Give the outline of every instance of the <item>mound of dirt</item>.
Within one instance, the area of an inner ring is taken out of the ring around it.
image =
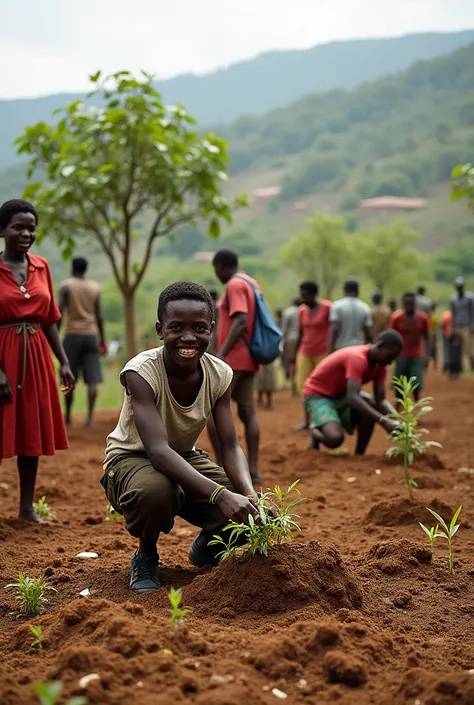
[[[408,571],[412,573],[415,568],[431,563],[431,556],[429,548],[419,543],[404,539],[379,543],[372,546],[368,555],[368,560],[373,566],[390,575],[397,574]]]
[[[387,500],[383,500],[373,505],[366,516],[366,523],[382,526],[400,526],[414,524],[420,522],[431,525],[433,522],[433,518],[426,508],[428,506],[440,514],[445,520],[449,522],[454,511],[442,500],[435,498],[428,502],[424,502],[417,500],[410,500],[407,498],[399,498]]]
[[[417,702],[427,705],[472,705],[474,701],[474,676],[468,672],[461,673],[455,672],[441,675],[437,675],[432,672],[419,668],[408,670],[402,680],[399,691],[395,699],[391,701],[391,705],[404,705],[408,702]]]
[[[197,577],[185,592],[186,605],[200,604],[199,611],[214,612],[228,616],[236,613],[249,612],[274,613],[298,607],[309,601],[317,602],[323,612],[330,613],[342,607],[359,609],[362,605],[362,594],[352,575],[344,564],[339,553],[335,548],[324,546],[315,541],[305,544],[288,544],[271,548],[268,557],[247,553],[236,559],[229,559],[207,574]]]

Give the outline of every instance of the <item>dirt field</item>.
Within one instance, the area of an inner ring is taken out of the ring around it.
[[[196,530],[182,521],[160,542],[161,580],[165,585],[184,586],[184,604],[193,610],[184,630],[175,631],[169,622],[166,590],[134,598],[128,593],[129,563],[134,544],[121,523],[106,521],[106,501],[99,484],[105,436],[115,423],[116,413],[101,414],[94,429],[85,432],[79,423],[71,432],[71,451],[41,462],[38,494],[44,494],[59,516],[58,522],[44,529],[15,522],[17,496],[16,473],[12,462],[5,462],[0,470],[0,587],[13,580],[21,570],[31,577],[45,576],[58,592],[50,592],[47,614],[27,622],[14,618],[15,596],[0,590],[0,702],[4,705],[34,705],[31,680],[64,680],[64,696],[86,694],[89,703],[155,705],[190,702],[205,705],[259,705],[279,702],[317,704],[338,702],[344,705],[472,705],[474,701],[474,509],[472,501],[474,482],[474,380],[450,384],[432,375],[426,391],[435,397],[435,410],[426,423],[443,450],[418,464],[414,475],[419,485],[412,503],[407,501],[399,470],[383,456],[388,438],[379,430],[365,459],[333,457],[305,450],[306,436],[292,433],[290,428],[300,420],[300,403],[282,392],[277,398],[275,412],[260,412],[262,435],[262,468],[266,486],[277,481],[286,486],[299,477],[303,494],[314,501],[301,505],[303,534],[292,545],[273,550],[268,559],[232,561],[201,575],[188,564],[187,553]],[[436,507],[447,519],[461,502],[464,506],[457,540],[455,576],[448,576],[446,547],[440,543],[432,565],[418,521],[431,522],[425,506]],[[29,624],[40,624],[45,635],[42,655],[32,650]],[[78,679],[93,672],[100,676],[83,690]],[[75,555],[86,550],[98,552],[98,559],[81,560]],[[78,596],[87,587],[92,597]]]

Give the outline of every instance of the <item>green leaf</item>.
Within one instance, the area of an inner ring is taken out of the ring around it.
[[[448,534],[449,532],[448,526],[445,521],[438,513],[431,509],[427,507],[425,508],[430,512],[446,531]]]
[[[450,527],[451,532],[456,523],[462,509],[462,505],[460,505],[455,512],[451,520]]]

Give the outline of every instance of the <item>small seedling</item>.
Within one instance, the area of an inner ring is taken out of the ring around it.
[[[46,501],[46,497],[42,496],[38,501],[33,502],[33,509],[36,514],[41,518],[53,520],[57,518],[55,513]]]
[[[34,682],[32,686],[34,691],[38,698],[40,705],[58,705],[60,696],[64,685],[62,681],[54,681],[50,683]],[[66,705],[87,705],[88,701],[87,698],[80,696],[76,696],[67,701]]]
[[[415,455],[423,455],[431,447],[442,447],[437,441],[422,441],[422,436],[430,432],[426,429],[417,427],[421,417],[432,411],[431,403],[433,398],[428,397],[421,399],[417,402],[413,401],[413,394],[417,387],[417,383],[415,377],[408,380],[404,375],[399,378],[395,377],[393,381],[394,387],[397,392],[400,408],[390,416],[398,422],[398,428],[390,435],[395,444],[385,452],[389,458],[397,456],[403,456],[403,464],[404,482],[411,500],[413,496],[413,488],[417,486],[410,474],[410,467],[414,464]]]
[[[35,578],[30,578],[21,573],[19,575],[18,582],[6,585],[4,589],[16,589],[19,593],[17,598],[20,602],[20,615],[31,616],[43,613],[45,605],[47,601],[45,594],[46,590],[57,591],[53,587],[48,585],[44,580]]]
[[[170,618],[175,628],[180,628],[184,626],[185,618],[191,613],[191,609],[181,607],[182,595],[182,589],[180,588],[176,589],[172,586],[168,593],[168,597],[171,607],[170,614]]]
[[[208,544],[221,546],[223,550],[218,554],[221,559],[226,559],[236,555],[242,550],[242,545],[247,543],[251,553],[267,556],[271,545],[278,545],[287,540],[291,540],[293,533],[302,531],[296,520],[300,517],[292,512],[295,506],[301,502],[305,501],[297,487],[300,480],[296,480],[284,493],[278,484],[272,490],[268,489],[265,493],[261,493],[258,499],[258,510],[259,514],[256,520],[249,514],[248,523],[230,522],[225,528],[229,538],[225,541],[221,536],[217,536]],[[290,500],[291,494],[297,494],[296,498]]]
[[[122,519],[122,515],[117,512],[112,506],[113,505],[109,504],[107,506],[107,514],[106,521],[116,521]]]
[[[437,512],[427,507],[427,510],[432,514],[442,527],[442,530],[438,530],[435,539],[437,537],[446,539],[448,543],[448,566],[450,574],[453,574],[454,570],[453,561],[453,539],[460,526],[461,525],[456,523],[462,509],[462,505],[460,505],[454,514],[449,525],[445,521]]]
[[[42,627],[38,625],[30,625],[30,630],[35,638],[30,646],[34,649],[36,649],[41,653],[43,650],[43,636]]]
[[[439,526],[437,523],[436,526],[429,529],[423,524],[420,521],[419,524],[422,529],[428,537],[430,550],[431,554],[431,561],[433,561],[434,555],[434,545],[435,539],[439,536],[438,532]]]

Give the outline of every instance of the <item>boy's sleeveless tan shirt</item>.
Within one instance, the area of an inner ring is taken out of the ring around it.
[[[170,389],[163,358],[164,347],[143,351],[127,363],[121,372],[120,379],[125,389],[124,399],[118,423],[107,439],[104,468],[117,456],[144,452],[144,447],[135,425],[132,408],[131,398],[126,386],[125,371],[133,371],[140,375],[152,388],[155,399],[155,404],[167,432],[169,446],[178,453],[192,451],[199,436],[206,426],[215,403],[227,390],[232,382],[233,372],[226,363],[215,357],[205,353],[200,361],[203,373],[202,385],[193,404],[188,407],[181,406],[174,398]]]

